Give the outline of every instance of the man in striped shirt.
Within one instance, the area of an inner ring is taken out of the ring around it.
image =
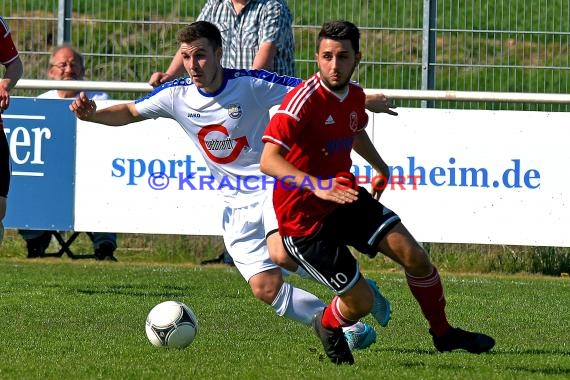
[[[292,15],[285,0],[208,0],[197,19],[210,22],[217,26],[221,33],[223,42],[222,66],[227,68],[246,69],[262,69],[275,72],[281,75],[295,76],[294,57],[294,40],[292,30]],[[166,72],[157,72],[152,75],[149,82],[152,86],[156,86],[180,76],[186,75],[180,51],[178,51]]]

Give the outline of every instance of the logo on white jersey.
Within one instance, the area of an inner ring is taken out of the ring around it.
[[[240,116],[241,118],[242,112],[241,105],[237,104],[230,104],[227,109],[228,109],[228,113],[231,118],[234,119],[238,119]]]
[[[329,115],[325,122],[325,126],[326,125],[334,124],[335,122],[332,116],[333,115]]]

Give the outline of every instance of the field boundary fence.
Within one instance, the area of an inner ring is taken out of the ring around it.
[[[399,98],[399,106],[419,107],[568,111],[568,101],[556,101],[570,92],[570,3],[565,0],[468,0],[460,2],[452,0],[418,0],[332,1],[288,0],[292,12],[296,49],[296,72],[301,77],[306,77],[316,69],[313,62],[316,35],[324,20],[347,19],[358,25],[362,32],[363,61],[354,77],[363,87],[400,95],[402,91],[412,91],[413,95]],[[64,41],[75,45],[86,57],[87,79],[93,81],[145,83],[153,72],[166,69],[176,49],[174,34],[180,27],[196,18],[206,0],[140,0],[103,2],[92,0],[5,0],[0,5],[0,13],[9,23],[26,67],[24,79],[44,79],[51,49]],[[514,98],[497,100],[497,95],[458,101],[457,97],[447,95],[464,93],[495,93]],[[520,94],[551,94],[554,100],[520,101],[528,96]],[[19,95],[34,96],[40,89],[21,85]],[[133,98],[141,93],[123,91],[115,95],[120,98]]]

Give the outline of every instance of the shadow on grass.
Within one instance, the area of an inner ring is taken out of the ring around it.
[[[546,349],[503,350],[496,347],[489,352],[480,354],[481,355],[495,355],[493,356],[502,355],[551,355],[570,356],[570,351],[566,350]],[[451,355],[454,354],[449,352],[443,353],[439,353],[434,349],[430,350],[422,349],[398,348],[380,348],[376,351],[391,352],[401,354],[443,355]],[[468,353],[465,351],[461,350],[453,352],[457,353]]]
[[[435,349],[433,350],[420,349],[402,348],[380,348],[374,350],[378,351],[387,352],[391,352],[399,354],[408,354],[427,355],[432,355],[436,353]]]
[[[501,350],[493,350],[492,353],[510,354],[514,354],[518,355],[520,354],[529,355],[553,355],[570,356],[570,351],[566,350],[541,349],[528,349],[520,350],[516,349],[511,351]]]
[[[507,370],[515,371],[520,372],[525,372],[530,374],[553,375],[570,375],[570,368],[538,368],[518,367],[506,367]]]
[[[73,289],[74,292],[87,295],[96,295],[107,294],[116,295],[141,296],[154,296],[168,298],[173,298],[187,296],[190,294],[189,288],[185,287],[168,286],[168,288],[159,288],[152,291],[148,291],[148,288],[125,285],[121,285],[119,286],[115,286],[111,288],[107,287],[103,288],[83,289]]]

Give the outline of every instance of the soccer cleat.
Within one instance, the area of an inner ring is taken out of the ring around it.
[[[471,353],[479,354],[491,350],[495,344],[495,340],[491,337],[485,334],[466,331],[459,328],[455,328],[451,327],[446,333],[439,337],[435,336],[431,330],[431,328],[429,331],[433,338],[434,347],[440,352],[451,351],[458,349],[463,349]]]
[[[333,363],[338,364],[353,364],[354,360],[348,344],[343,333],[341,328],[334,330],[326,329],[322,324],[322,317],[325,309],[324,309],[315,314],[312,324],[315,331],[322,343],[326,354]]]
[[[357,322],[356,324],[352,326],[348,329],[344,329],[344,335],[349,347],[351,351],[358,350],[366,349],[371,345],[376,342],[376,333],[372,326],[366,324],[361,322]]]
[[[371,313],[377,321],[382,327],[386,327],[390,321],[391,315],[391,309],[389,301],[382,295],[375,281],[370,279],[366,279],[374,294],[374,303],[372,308]]]

